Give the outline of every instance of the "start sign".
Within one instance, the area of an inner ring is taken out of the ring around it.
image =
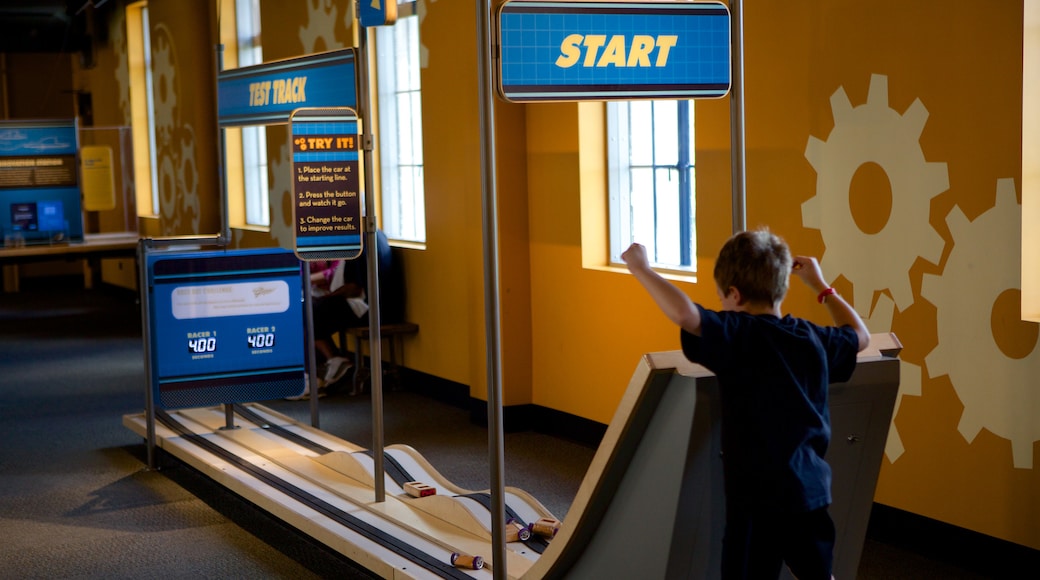
[[[627,2],[510,0],[501,6],[498,15],[498,36],[500,51],[498,90],[506,100],[521,102],[625,99],[712,98],[725,96],[730,88],[731,65],[730,16],[727,6],[719,2]]]

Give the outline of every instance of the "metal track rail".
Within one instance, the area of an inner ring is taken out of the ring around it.
[[[440,577],[467,580],[471,578],[469,574],[399,539],[286,481],[251,463],[214,443],[205,437],[192,432],[164,410],[156,409],[156,418],[166,427],[184,439],[229,463],[284,494],[359,534]]]

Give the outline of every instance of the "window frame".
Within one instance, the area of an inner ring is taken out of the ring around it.
[[[381,227],[391,241],[425,245],[427,233],[426,229],[422,110],[421,65],[418,16],[401,11],[394,26],[375,27],[375,89],[377,141],[380,188]],[[403,42],[410,55],[400,59],[401,34],[407,35]],[[406,86],[400,89],[402,77]],[[412,66],[401,67],[402,61]],[[407,127],[401,127],[403,118]]]
[[[126,5],[128,71],[130,80],[131,135],[137,208],[139,217],[158,218],[161,211],[158,182],[157,150],[154,120],[155,116],[150,31],[147,0],[142,0]]]
[[[620,255],[633,241],[646,245],[651,263],[655,268],[687,275],[697,273],[696,244],[696,189],[694,100],[645,100],[641,101],[611,101],[606,104],[607,160],[609,264],[622,265]],[[634,200],[633,171],[648,171],[653,175],[649,189],[653,212],[653,239],[647,239],[647,234],[635,232],[633,213],[641,208],[639,200]],[[675,146],[674,158],[667,161],[659,161],[657,151],[659,144],[655,128],[658,124],[666,121],[658,119],[656,109],[667,104],[674,104]],[[649,132],[639,141],[651,143],[650,163],[633,161],[633,106],[644,107],[649,106],[652,120]],[[674,208],[662,208],[659,187],[662,171],[677,180]],[[670,209],[674,209],[678,222],[669,226],[675,233],[662,232],[660,217]],[[667,252],[661,248],[668,245],[670,235],[677,244],[677,259],[662,259]]]

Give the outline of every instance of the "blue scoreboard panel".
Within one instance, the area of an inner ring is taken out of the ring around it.
[[[156,252],[148,255],[150,354],[154,400],[160,407],[168,409],[273,399],[300,394],[304,390],[305,348],[303,294],[306,281],[302,264],[292,252],[279,249],[193,252]]]

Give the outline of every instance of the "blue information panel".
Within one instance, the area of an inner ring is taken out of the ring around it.
[[[290,120],[292,148],[292,166],[294,207],[293,218],[296,255],[305,260],[355,259],[360,256],[362,245],[362,229],[359,170],[358,123],[355,111],[347,107],[333,108],[301,109],[294,112]]]
[[[730,13],[722,2],[600,2],[588,1],[550,2],[527,0],[511,0],[501,6],[498,15],[500,54],[498,89],[504,99],[519,102],[547,101],[717,98],[728,94],[731,80]]]
[[[305,354],[303,284],[308,283],[301,262],[289,251],[278,249],[193,252],[156,252],[148,255],[146,264],[151,298],[149,303],[152,380],[155,401],[158,406],[168,409],[273,399],[300,394],[304,388]]]
[[[57,120],[53,121],[0,121],[0,232],[5,246],[82,242],[84,233],[81,197],[77,166],[78,136],[76,120]]]
[[[341,50],[223,71],[218,74],[218,123],[222,127],[252,125],[285,124],[294,109],[308,107],[357,106],[355,48]]]

